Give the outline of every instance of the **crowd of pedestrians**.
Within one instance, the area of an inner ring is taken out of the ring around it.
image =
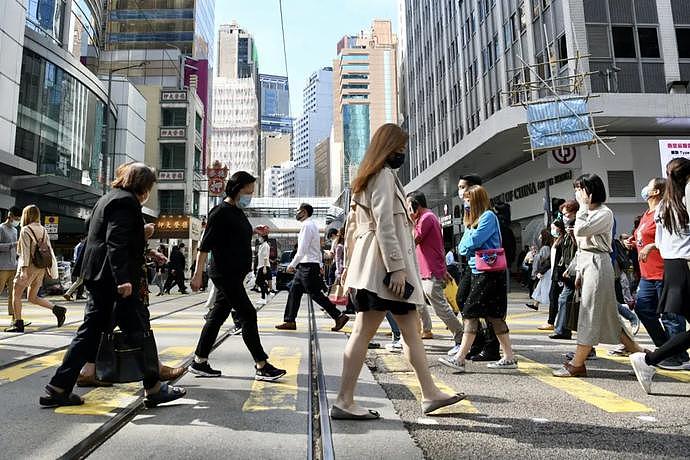
[[[293,258],[286,271],[294,274],[279,330],[295,330],[302,297],[306,293],[335,321],[331,331],[340,331],[355,313],[354,325],[344,351],[341,385],[330,415],[335,419],[377,419],[379,414],[354,402],[356,384],[373,337],[385,317],[392,328],[393,340],[388,349],[403,352],[415,371],[422,391],[422,411],[427,414],[465,399],[465,395],[443,393],[432,380],[422,340],[433,338],[431,311],[443,322],[454,340],[439,362],[457,372],[466,372],[468,361],[485,361],[491,369],[508,370],[518,368],[506,319],[512,255],[508,254],[506,227],[479,176],[471,174],[458,179],[458,196],[463,206],[462,237],[455,248],[445,249],[440,220],[430,209],[425,195],[419,191],[406,194],[395,172],[406,159],[407,134],[394,124],[385,124],[375,133],[352,184],[352,197],[345,227],[327,232],[325,253],[312,205],[301,203],[294,216],[301,226]],[[641,386],[649,394],[656,369],[690,370],[690,332],[686,332],[690,293],[690,159],[675,159],[667,165],[668,179],[652,178],[640,193],[648,206],[631,233],[615,239],[616,219],[608,206],[603,180],[595,174],[584,174],[573,182],[573,199],[561,201],[556,217],[518,257],[522,284],[529,289],[531,310],[548,307],[548,317],[539,329],[551,331],[551,340],[572,340],[576,331],[576,345],[553,375],[560,378],[587,377],[586,363],[600,343],[616,345],[610,353],[629,356]],[[73,251],[73,286],[63,295],[68,301],[88,293],[84,319],[39,403],[44,406],[79,405],[85,401],[72,392],[74,386],[111,386],[97,369],[99,343],[117,326],[131,340],[152,344],[153,363],[141,372],[147,406],[155,406],[184,396],[187,390],[165,383],[182,375],[186,369],[165,367],[159,361],[149,321],[149,285],[158,285],[158,295],[168,294],[174,285],[185,294],[185,243],[151,249],[146,243],[154,232],[154,224],[145,224],[141,210],[155,182],[155,171],[141,163],[128,163],[118,167],[111,191],[99,199],[87,224],[87,232]],[[261,343],[256,308],[246,293],[246,276],[254,271],[262,305],[272,293],[271,247],[267,231],[254,230],[245,212],[254,192],[256,178],[241,170],[228,179],[225,199],[211,210],[192,265],[191,290],[209,289],[207,313],[189,371],[199,376],[218,377],[223,372],[210,366],[209,357],[222,325],[231,316],[255,364],[255,380],[278,381],[287,371],[272,364]],[[57,278],[57,261],[37,206],[31,204],[23,209],[11,208],[0,225],[0,290],[8,293],[9,332],[24,332],[23,299],[52,311],[59,327],[65,322],[66,309],[38,295],[45,276]],[[641,322],[657,349],[652,351],[642,348],[634,338]],[[448,299],[447,283],[457,283],[457,296]],[[259,236],[254,267],[252,237]],[[330,286],[340,289],[335,297],[325,295]],[[337,307],[342,295],[345,312]]]

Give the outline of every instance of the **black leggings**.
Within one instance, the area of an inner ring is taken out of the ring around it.
[[[686,331],[686,332],[674,335],[665,344],[658,348],[654,352],[646,354],[645,361],[648,365],[656,365],[665,359],[673,356],[685,351],[690,348],[690,331]]]
[[[232,310],[236,315],[242,327],[242,337],[255,362],[266,361],[268,357],[263,349],[258,332],[257,317],[256,309],[247,295],[243,284],[244,276],[237,276],[233,278],[212,278],[217,292],[214,306],[210,311],[200,336],[195,353],[198,358],[208,358],[221,327],[225,323]]]

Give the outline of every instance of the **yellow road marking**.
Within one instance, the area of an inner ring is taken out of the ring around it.
[[[106,387],[96,388],[83,395],[86,404],[79,406],[66,406],[55,409],[56,413],[75,415],[107,415],[115,409],[126,407],[136,399],[141,391],[142,387],[140,382],[135,382],[124,384],[118,384],[111,387]],[[160,353],[160,357],[161,361],[169,360],[173,361],[171,365],[174,366],[179,365],[194,350],[189,347],[171,347],[164,350]]]
[[[0,385],[7,383],[16,381],[44,370],[51,367],[57,366],[62,363],[65,351],[58,351],[44,356],[33,358],[23,363],[0,370]]]
[[[690,383],[690,371],[670,371],[659,368],[658,367],[655,374],[660,375],[676,380],[687,383]],[[613,355],[609,355],[606,350],[601,348],[597,348],[596,353],[598,357],[624,364],[630,365],[630,361],[628,357],[617,356]]]
[[[286,370],[286,375],[276,382],[254,381],[252,387],[249,398],[245,402],[242,409],[243,412],[257,412],[271,410],[296,410],[298,389],[298,385],[297,381],[301,357],[301,353],[298,348],[278,347],[274,347],[269,354],[271,358],[272,363],[278,367]]]
[[[640,403],[622,397],[616,394],[579,378],[564,378],[552,376],[552,368],[520,356],[518,369],[522,372],[535,378],[546,384],[563,391],[576,398],[610,413],[652,412],[655,410]]]
[[[416,376],[407,362],[401,356],[387,353],[379,353],[378,356],[388,371],[412,392],[418,400],[422,399],[421,389]],[[456,413],[474,414],[479,413],[478,409],[468,400],[466,399],[458,403],[435,411],[434,414],[451,414]],[[446,393],[453,394],[457,393],[458,391],[450,387],[440,379],[432,375],[434,382],[440,390]]]

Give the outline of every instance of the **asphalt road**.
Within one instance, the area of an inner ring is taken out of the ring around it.
[[[436,361],[452,346],[450,334],[435,317],[435,339],[425,341],[430,367],[438,384],[450,391],[464,391],[468,401],[433,416],[422,416],[415,376],[401,354],[371,349],[356,392],[362,404],[380,411],[384,419],[370,422],[331,421],[336,458],[366,459],[532,458],[687,458],[690,451],[690,372],[664,373],[655,380],[653,396],[643,394],[626,359],[609,357],[603,347],[599,348],[600,359],[588,362],[588,378],[560,380],[550,377],[550,371],[563,361],[562,354],[574,348],[574,341],[553,341],[536,328],[545,321],[546,312],[532,312],[524,307],[525,294],[512,294],[508,321],[521,368],[506,372],[487,369],[484,363],[469,364],[467,374],[456,374]],[[273,326],[281,322],[287,294],[281,293],[258,312],[262,342],[274,365],[288,369],[288,375],[278,384],[258,383],[253,380],[253,364],[240,335],[229,337],[211,356],[211,364],[224,372],[221,378],[209,379],[186,374],[179,383],[188,389],[188,397],[166,406],[144,411],[92,454],[92,458],[231,458],[304,459],[307,453],[308,342],[306,301],[300,313],[297,331],[276,331]],[[68,344],[81,319],[84,303],[69,303],[68,324],[57,330],[51,312],[28,306],[24,312],[33,323],[27,335],[0,334],[0,403],[3,425],[0,431],[1,458],[58,458],[137,398],[141,390],[137,384],[94,390],[78,389],[88,403],[76,408],[40,409],[36,400],[62,358],[61,348]],[[171,365],[190,357],[203,323],[205,295],[154,297],[151,309],[153,324],[162,360]],[[331,404],[339,387],[343,351],[350,325],[340,333],[329,332],[333,321],[318,311],[317,318],[326,385]],[[384,344],[390,339],[385,322],[376,340]],[[649,339],[642,330],[637,339],[650,346]]]

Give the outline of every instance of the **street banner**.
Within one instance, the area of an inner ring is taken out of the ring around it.
[[[682,157],[690,159],[690,139],[685,139],[683,140],[659,140],[659,146],[662,177],[666,178],[666,165],[673,159]]]

